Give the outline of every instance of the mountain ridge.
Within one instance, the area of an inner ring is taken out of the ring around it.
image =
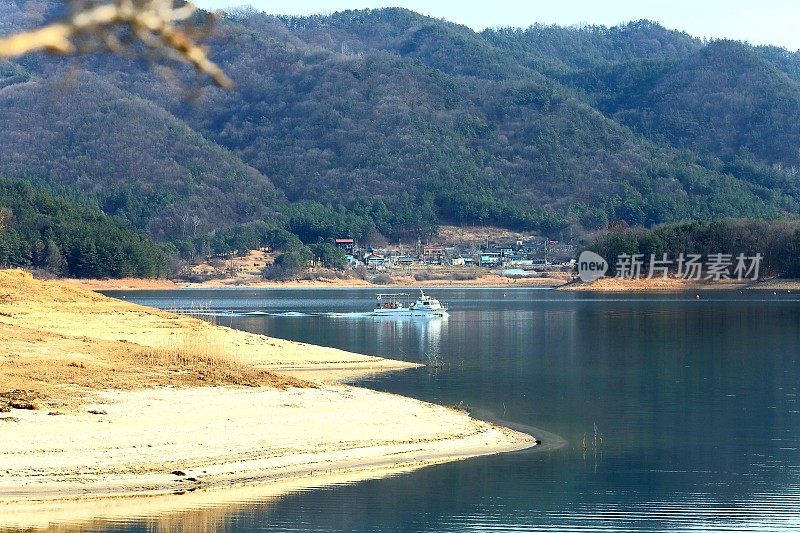
[[[144,64],[111,57],[86,58],[77,69],[99,79],[97,84],[133,95],[154,108],[129,119],[137,143],[156,116],[172,117],[173,137],[161,132],[138,150],[155,161],[168,156],[163,138],[212,154],[209,173],[192,171],[192,156],[182,156],[165,189],[154,176],[132,175],[137,187],[124,200],[114,200],[120,184],[90,166],[59,170],[65,185],[96,195],[109,214],[122,214],[160,240],[186,238],[185,224],[174,222],[188,215],[205,216],[202,232],[265,219],[281,224],[292,218],[292,204],[314,203],[345,206],[387,237],[428,233],[439,222],[498,225],[556,236],[601,228],[618,219],[635,226],[721,217],[793,217],[800,214],[800,190],[794,177],[800,132],[793,120],[800,108],[800,56],[778,49],[719,41],[705,42],[645,20],[614,27],[498,29],[475,32],[465,27],[395,7],[308,17],[278,17],[241,9],[226,16],[210,43],[213,57],[237,83],[233,93],[203,87],[190,102]],[[5,69],[35,81],[61,78],[68,69],[47,58],[28,57]],[[126,161],[118,142],[103,140],[80,144],[88,159]],[[35,174],[33,163],[11,165],[0,158],[0,174],[25,178]],[[128,203],[148,189],[157,192],[131,215]],[[719,66],[744,73],[719,82]],[[23,112],[43,115],[37,96]],[[191,85],[190,75],[178,70],[177,81]],[[47,125],[34,121],[42,138],[48,138]],[[77,168],[89,168],[80,183]],[[126,127],[113,133],[124,140]],[[86,88],[78,99],[92,99]],[[30,161],[22,146],[14,149]],[[746,106],[735,105],[746,94]]]

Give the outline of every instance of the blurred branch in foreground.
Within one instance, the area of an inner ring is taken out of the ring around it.
[[[191,19],[197,11],[193,4],[187,3],[177,6],[173,0],[115,0],[109,3],[74,2],[74,9],[68,19],[36,29],[0,38],[0,58],[12,58],[39,51],[64,54],[80,53],[82,40],[95,39],[113,53],[128,50],[137,42],[154,51],[167,53],[176,59],[189,63],[199,72],[209,76],[218,86],[232,89],[233,83],[219,67],[209,59],[205,49],[194,40],[193,32],[176,25]]]

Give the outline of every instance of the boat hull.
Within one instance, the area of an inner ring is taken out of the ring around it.
[[[419,317],[443,317],[448,315],[447,310],[434,310],[432,311],[412,311],[412,316]]]
[[[376,316],[411,316],[411,310],[407,308],[401,309],[375,309],[372,314]]]
[[[447,316],[447,311],[443,309],[437,310],[423,310],[401,309],[375,309],[372,314],[375,316],[400,317],[440,317]]]

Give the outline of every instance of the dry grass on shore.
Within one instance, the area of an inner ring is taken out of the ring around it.
[[[750,285],[750,281],[725,280],[714,282],[699,280],[688,280],[670,277],[662,278],[621,279],[612,277],[606,277],[587,283],[577,280],[572,283],[559,287],[558,290],[571,291],[615,292],[638,291],[642,292],[671,291],[677,292],[682,291],[711,290],[740,289]]]
[[[167,320],[172,326],[164,341],[154,346],[147,346],[116,336],[101,337],[104,324],[98,320],[125,309],[138,310],[127,303],[111,301],[99,295],[64,285],[38,282],[20,271],[0,271],[0,412],[8,412],[12,409],[47,409],[57,413],[78,408],[97,390],[137,390],[156,387],[226,386],[311,387],[311,383],[256,367],[238,358],[238,351],[228,345],[229,332],[189,317],[185,319],[153,310],[152,317]],[[63,331],[42,328],[43,324],[32,316],[34,312],[58,324],[74,324]],[[152,324],[138,314],[128,315],[127,320],[141,319],[144,327],[152,328]],[[106,305],[105,313],[92,313]]]
[[[159,387],[234,386],[256,387],[261,386],[278,388],[315,386],[306,381],[278,374],[244,363],[225,353],[221,346],[212,342],[205,345],[203,336],[194,336],[189,332],[180,332],[173,347],[154,348],[121,341],[115,342],[84,337],[75,338],[0,324],[0,337],[5,340],[0,349],[0,413],[4,407],[53,410],[58,412],[77,409],[94,391],[111,389],[124,390],[138,390]],[[30,407],[18,407],[27,403]]]
[[[146,369],[156,369],[180,375],[184,385],[232,385],[253,387],[266,386],[281,388],[314,386],[311,383],[273,373],[238,361],[230,355],[217,330],[210,328],[205,328],[195,331],[181,329],[173,339],[175,345],[161,348],[145,348],[133,354],[134,361]]]

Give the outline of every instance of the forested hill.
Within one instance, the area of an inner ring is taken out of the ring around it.
[[[168,251],[131,229],[121,221],[102,215],[95,210],[52,195],[25,182],[0,178],[0,267],[11,265],[40,269],[54,275],[78,277],[161,277],[169,274]]]
[[[72,65],[37,56],[0,65],[0,175],[33,180],[58,192],[93,196],[106,213],[119,215],[158,238],[175,239],[257,219],[290,227],[297,213],[327,213],[312,201],[350,210],[342,225],[328,227],[339,234],[378,231],[388,237],[425,234],[439,222],[500,225],[559,237],[569,230],[596,229],[620,219],[632,225],[726,217],[793,217],[800,214],[800,116],[800,55],[785,50],[726,41],[704,42],[644,20],[617,27],[499,29],[480,32],[401,9],[380,9],[301,18],[271,16],[244,9],[228,14],[211,43],[213,55],[237,85],[232,93],[206,87],[191,99],[144,65],[115,57],[86,58]],[[38,23],[55,3],[0,0],[2,31]],[[325,237],[318,220],[303,219],[313,238]],[[187,87],[194,83],[191,73],[176,72]]]
[[[96,196],[107,212],[120,216],[134,225],[147,230],[156,238],[175,238],[194,230],[192,218],[197,215],[203,220],[200,229],[206,230],[269,215],[281,203],[282,195],[265,176],[222,147],[210,141],[156,104],[116,88],[110,81],[90,72],[76,72],[70,78],[40,77],[30,73],[15,71],[13,78],[0,93],[0,175],[27,179],[63,189],[78,188],[85,193]],[[0,86],[4,80],[0,69]]]

